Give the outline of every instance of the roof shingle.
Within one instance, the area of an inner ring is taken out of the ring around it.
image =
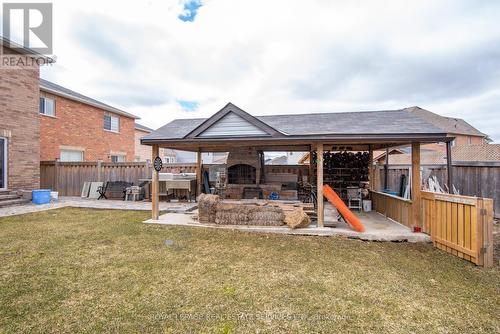
[[[124,111],[116,108],[104,103],[61,86],[44,79],[40,78],[40,89],[44,91],[72,99],[111,112],[127,117],[135,119],[139,119],[139,117]]]
[[[396,134],[442,134],[447,132],[425,119],[414,114],[409,108],[395,110],[372,111],[352,112],[324,113],[295,114],[256,116],[255,117],[278,131],[288,136],[329,135],[366,135],[385,134],[389,135]],[[194,119],[177,119],[163,126],[144,138],[153,140],[158,139],[172,140],[181,139],[208,119],[202,118]]]

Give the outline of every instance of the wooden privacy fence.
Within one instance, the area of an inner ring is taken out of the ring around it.
[[[434,246],[451,254],[481,266],[488,267],[493,266],[493,200],[491,199],[422,191],[422,231],[430,235]],[[380,192],[372,191],[371,196],[374,210],[406,226],[413,228],[412,201]]]
[[[70,162],[42,161],[40,164],[40,187],[52,189],[59,192],[60,196],[80,196],[84,182],[89,181],[125,181],[137,184],[139,179],[149,178],[151,174],[151,167],[145,163],[135,162],[115,163],[93,162]]]
[[[98,161],[88,162],[72,162],[42,161],[40,164],[40,187],[53,190],[58,191],[61,196],[80,196],[84,182],[89,181],[125,181],[139,184],[141,179],[147,179],[151,178],[152,169],[151,165],[146,162],[107,163]],[[308,175],[308,165],[265,165],[265,173],[290,173]],[[175,163],[173,164],[164,164],[161,172],[166,173],[196,173],[196,163]],[[204,170],[210,169],[210,164],[204,164]]]
[[[453,181],[454,185],[460,193],[460,195],[481,197],[494,199],[494,211],[495,217],[500,218],[500,165],[497,163],[482,162],[465,164],[465,163],[454,162],[453,169]],[[427,180],[431,177],[435,176],[443,188],[447,183],[447,171],[445,165],[422,165],[422,179],[424,184],[427,185]],[[409,175],[409,165],[389,165],[388,174],[388,188],[394,191],[400,191],[401,175]],[[376,179],[375,190],[382,190],[384,186],[384,166],[377,166],[378,171]]]
[[[413,226],[412,217],[413,219],[412,202],[413,201],[381,192],[372,191],[371,193],[372,203],[373,209],[378,212],[410,228],[414,227]]]
[[[484,267],[489,267],[493,265],[493,199],[427,192],[425,190],[422,194],[423,223],[430,232],[433,243],[436,247],[449,253]]]

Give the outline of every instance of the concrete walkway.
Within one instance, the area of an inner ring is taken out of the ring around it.
[[[151,202],[138,202],[115,200],[100,200],[76,197],[60,197],[58,201],[49,204],[37,205],[31,203],[23,205],[0,208],[0,217],[12,216],[17,215],[67,207],[78,207],[83,208],[106,209],[131,210],[142,211],[151,211]],[[160,211],[171,212],[184,212],[191,211],[197,208],[197,203],[175,202],[160,202]]]
[[[321,228],[312,225],[306,228],[295,229],[291,229],[286,226],[275,227],[265,226],[218,225],[216,224],[205,224],[199,223],[195,218],[198,212],[193,212],[188,214],[168,213],[160,216],[156,221],[150,219],[143,222],[149,224],[155,224],[175,226],[185,226],[203,228],[212,228],[238,230],[248,232],[273,233],[295,235],[322,236],[345,236],[345,237],[371,241],[397,241],[420,242],[430,242],[430,238],[427,234],[421,233],[413,233],[410,229],[375,212],[363,213],[358,214],[366,229],[365,233],[360,233],[353,230],[345,223],[339,222],[335,228],[325,227]]]

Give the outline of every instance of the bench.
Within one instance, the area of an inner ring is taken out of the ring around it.
[[[97,191],[100,195],[98,198],[98,200],[102,198],[106,199],[111,198],[119,198],[123,200],[125,197],[126,188],[131,186],[134,184],[130,182],[120,181],[107,181],[104,186],[100,187],[98,187]]]

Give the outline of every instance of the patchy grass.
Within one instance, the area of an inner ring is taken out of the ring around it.
[[[500,331],[500,268],[484,270],[424,244],[366,242],[336,238],[252,234],[233,231],[147,225],[139,223],[149,215],[145,212],[106,211],[69,208],[0,219],[0,332],[203,332],[207,333],[256,332],[351,332],[426,333],[479,332],[490,333]]]

